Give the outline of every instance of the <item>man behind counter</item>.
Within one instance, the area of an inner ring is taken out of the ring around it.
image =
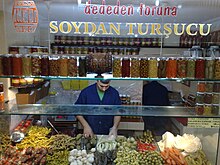
[[[94,84],[93,84],[82,90],[75,104],[102,105],[119,105],[122,103],[121,102],[118,91],[114,88],[110,86],[110,80],[99,80]],[[121,117],[119,116],[77,116],[78,121],[79,120],[83,127],[83,132],[85,136],[86,137],[91,136],[91,138],[95,134],[100,134],[107,135],[107,134],[116,136],[117,134],[117,129],[120,122]]]

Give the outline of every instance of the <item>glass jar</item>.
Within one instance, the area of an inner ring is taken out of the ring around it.
[[[213,83],[211,82],[207,82],[205,85],[205,91],[208,92],[213,92]]]
[[[59,75],[62,76],[68,76],[68,56],[61,56],[58,61],[59,61]]]
[[[204,111],[204,107],[203,104],[197,104],[196,107],[196,114],[199,115],[203,115]]]
[[[170,58],[167,60],[166,69],[166,77],[169,78],[176,78],[177,76],[177,59],[175,58]]]
[[[87,70],[86,65],[86,56],[83,56],[79,57],[79,71],[78,69],[79,73],[79,77],[86,77]]]
[[[184,58],[178,58],[177,61],[177,77],[180,78],[185,78],[187,75],[187,60]]]
[[[215,45],[217,46],[211,46],[207,51],[207,52],[206,56],[209,57],[214,57],[212,58],[216,57],[220,57],[220,50],[219,46]]]
[[[212,105],[206,104],[204,106],[204,111],[203,115],[208,115],[206,116],[212,115]]]
[[[131,63],[130,74],[131,77],[140,77],[140,63],[139,58],[135,57],[131,59]]]
[[[212,102],[212,104],[220,104],[220,93],[213,93]]]
[[[58,59],[59,61],[59,56],[57,55],[51,55],[49,58],[49,75],[52,76],[59,76],[59,62]]]
[[[68,60],[68,76],[72,77],[76,77],[77,75],[77,57],[73,56],[70,56]]]
[[[220,106],[217,104],[218,105],[213,105],[212,108],[212,112],[210,112],[214,115],[219,115]]]
[[[166,76],[166,58],[160,58],[158,62],[158,77],[161,78],[165,78]]]
[[[13,71],[12,73],[12,55],[11,54],[8,54],[4,55],[2,59],[3,73],[5,75],[12,75]]]
[[[190,49],[190,53],[191,57],[203,57],[203,50],[204,49],[200,48],[200,46],[194,46]]]
[[[119,57],[114,57],[113,60],[113,77],[121,77],[122,76],[121,73],[122,68],[121,63],[121,58]]]
[[[12,69],[13,75],[20,76],[22,76],[22,55],[20,54],[15,54],[17,55],[13,55],[12,58]]]
[[[112,38],[111,37],[107,37],[106,41],[107,45],[112,45]]]
[[[158,63],[157,58],[152,58],[154,57],[150,58],[149,57],[148,65],[149,63],[148,70],[148,77],[150,78],[154,78],[158,77],[158,66],[157,68]]]
[[[197,85],[197,92],[205,92],[205,87],[206,89],[205,84],[206,86],[205,82],[199,82]]]
[[[192,58],[188,58],[187,61],[187,73],[186,74],[187,78],[195,78],[195,66],[196,60]]]
[[[22,72],[24,76],[31,76],[32,74],[32,68],[31,55],[27,54],[23,56],[22,59]]]
[[[205,78],[208,79],[213,79],[214,75],[214,63],[215,63],[214,59],[210,58],[206,58],[205,63]]]
[[[204,103],[207,104],[211,104],[212,102],[212,93],[206,93],[204,96]]]
[[[205,60],[202,58],[198,58],[196,59],[195,74],[195,78],[205,78]]]
[[[37,76],[41,75],[41,59],[40,55],[33,55],[31,56],[31,60],[32,66],[31,64],[32,68],[32,74],[33,76]]]
[[[147,78],[148,76],[148,59],[146,58],[141,58],[140,61],[140,77],[143,78]]]
[[[121,74],[122,72],[122,77],[130,77],[130,58],[126,57],[125,57],[123,58],[122,59],[122,69]]]
[[[47,55],[42,55],[41,62],[41,75],[44,76],[49,76],[49,56]]]
[[[204,102],[204,95],[205,97],[204,93],[197,93],[196,99],[196,103],[201,104],[205,103]]]
[[[213,86],[213,92],[218,92],[219,94],[220,90],[220,83],[215,82]]]
[[[220,79],[220,58],[216,58],[215,61],[215,65],[214,69],[215,67],[214,72],[214,78],[216,79]]]
[[[19,87],[20,83],[20,82],[19,78],[12,78],[11,81],[13,87]]]

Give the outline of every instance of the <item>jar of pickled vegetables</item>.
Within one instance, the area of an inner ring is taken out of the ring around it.
[[[122,76],[121,72],[122,68],[121,63],[121,58],[119,57],[113,57],[113,77],[121,77]]]
[[[40,55],[33,55],[31,56],[32,70],[32,75],[35,76],[40,76],[41,74],[41,59]]]
[[[205,60],[202,58],[198,58],[196,59],[195,74],[195,78],[205,78]]]
[[[220,79],[220,58],[216,58],[215,60],[215,64],[214,69],[215,67],[214,72],[214,78],[216,79]]]
[[[31,55],[27,54],[23,56],[22,59],[22,72],[24,76],[31,76],[32,74],[32,68]]]
[[[141,58],[140,61],[140,77],[143,78],[147,78],[148,76],[148,59],[146,58]]]
[[[3,56],[2,60],[3,74],[6,75],[12,75],[13,74],[12,69],[12,55],[11,54],[7,54]]]
[[[121,74],[122,72],[122,77],[130,77],[130,58],[126,57],[125,57],[123,58],[122,59],[122,69]]]
[[[73,56],[70,56],[68,60],[68,76],[72,77],[76,77],[77,75],[77,57]]]
[[[197,85],[197,92],[205,92],[206,88],[205,86],[206,86],[205,82],[199,82]]]
[[[44,76],[48,76],[49,74],[49,56],[47,55],[42,55],[41,60],[41,75]]]
[[[205,61],[205,78],[208,79],[213,79],[214,75],[214,66],[215,60],[212,58],[206,58]]]
[[[215,82],[213,86],[213,92],[218,92],[219,94],[220,90],[220,83]]]
[[[51,55],[49,58],[49,75],[52,76],[59,76],[59,56],[57,55]]]
[[[62,76],[68,76],[68,56],[64,56],[64,55],[60,57],[58,61],[59,61],[59,75]]]
[[[203,104],[204,102],[204,95],[205,97],[204,93],[197,93],[196,99],[196,103]]]
[[[149,64],[148,69],[148,77],[150,78],[154,78],[158,77],[158,68],[157,70],[158,66],[158,62],[157,59],[158,58],[152,57],[148,59],[148,66]]]
[[[132,77],[140,77],[140,63],[139,58],[135,57],[131,58],[130,76]]]
[[[158,77],[161,78],[165,78],[166,76],[166,58],[159,58],[158,65]]]
[[[212,102],[212,104],[220,104],[220,93],[213,93]]]
[[[195,78],[195,66],[196,60],[193,58],[188,58],[187,61],[187,67],[186,71],[187,69],[186,73],[187,71],[186,76],[188,78]]]
[[[212,105],[208,104],[205,104],[204,107],[204,111],[203,115],[208,115],[206,116],[212,115]]]
[[[22,75],[22,55],[20,54],[16,54],[12,56],[12,69],[13,75],[20,76]]]
[[[212,102],[212,96],[213,98],[212,93],[205,93],[204,98],[204,103],[207,104],[211,104]]]
[[[203,115],[204,111],[204,107],[203,104],[197,104],[196,107],[196,114],[199,115]]]
[[[187,75],[187,60],[184,58],[178,58],[177,61],[177,77],[180,78],[185,78]]]
[[[168,58],[166,66],[166,77],[169,78],[176,78],[177,76],[177,59],[173,57],[174,58]]]
[[[219,104],[214,105],[216,104],[214,104],[212,107],[212,112],[210,112],[214,115],[219,115],[220,108]]]
[[[207,82],[205,85],[205,91],[208,92],[213,92],[213,83],[211,82]]]
[[[80,77],[86,77],[87,70],[86,61],[86,56],[82,56],[80,57],[79,58],[79,68],[78,72],[80,73],[78,73]]]

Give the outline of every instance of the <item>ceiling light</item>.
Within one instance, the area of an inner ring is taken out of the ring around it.
[[[182,5],[180,5],[176,6],[180,9],[182,8]]]
[[[159,0],[155,0],[155,5],[158,6],[159,6]]]
[[[81,0],[77,0],[78,5],[81,5]]]

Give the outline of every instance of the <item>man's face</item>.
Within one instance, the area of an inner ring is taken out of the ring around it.
[[[107,83],[102,83],[99,79],[97,82],[97,86],[100,91],[104,92],[109,88],[110,84],[110,82],[106,84]]]

